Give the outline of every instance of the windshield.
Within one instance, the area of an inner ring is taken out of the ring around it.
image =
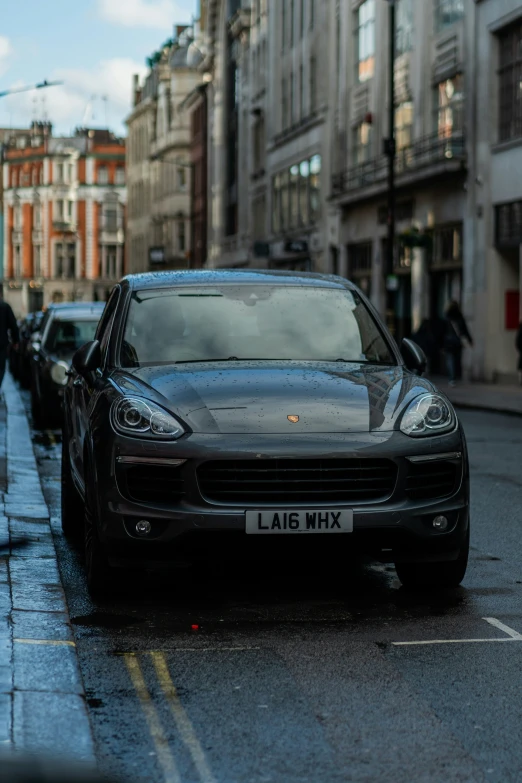
[[[354,292],[339,289],[306,287],[241,285],[233,286],[186,288],[174,290],[149,290],[135,293],[130,304],[122,348],[121,364],[126,367],[178,362],[225,360],[229,359],[246,360],[346,361],[396,364],[391,349],[364,303]]]
[[[86,320],[84,321],[56,321],[51,326],[50,333],[46,343],[47,350],[58,353],[69,353],[74,352],[84,344],[94,339],[98,321],[94,320]]]

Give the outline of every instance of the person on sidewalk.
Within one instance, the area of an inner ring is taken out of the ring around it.
[[[521,320],[518,330],[516,340],[516,347],[519,354],[518,369],[519,378],[519,382],[522,386],[522,322]]]
[[[5,373],[8,351],[9,337],[12,343],[16,348],[19,338],[19,331],[16,319],[12,309],[9,304],[4,301],[0,297],[0,387],[1,387]]]
[[[472,347],[473,341],[469,331],[464,317],[457,302],[451,301],[446,311],[446,326],[444,336],[443,348],[445,353],[450,385],[454,386],[457,380],[461,378],[462,372],[462,352],[466,342]]]

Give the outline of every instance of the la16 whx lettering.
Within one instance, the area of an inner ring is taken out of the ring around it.
[[[266,534],[319,533],[348,533],[353,532],[353,510],[349,509],[313,509],[285,510],[263,509],[246,512],[246,533],[259,535]]]

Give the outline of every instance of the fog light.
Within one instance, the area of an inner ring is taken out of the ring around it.
[[[445,531],[448,526],[448,519],[444,516],[441,515],[434,518],[433,523],[433,528],[440,531]]]
[[[146,520],[140,520],[136,525],[136,531],[138,535],[145,536],[150,534],[152,528],[150,522]]]

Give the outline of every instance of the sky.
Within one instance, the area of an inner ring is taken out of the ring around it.
[[[0,98],[0,127],[28,127],[33,119],[47,119],[52,122],[55,133],[70,134],[77,126],[108,127],[119,135],[125,134],[124,120],[131,108],[132,77],[136,72],[142,76],[148,71],[144,60],[172,35],[175,24],[190,23],[199,6],[197,0],[13,0],[0,0],[0,53],[0,92],[13,87],[36,84],[46,79],[63,81],[64,85]]]

